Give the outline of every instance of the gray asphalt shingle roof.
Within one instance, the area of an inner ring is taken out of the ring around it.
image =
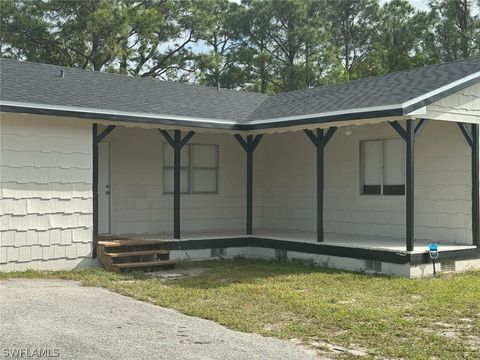
[[[140,113],[169,115],[191,117],[232,120],[241,122],[247,119],[249,115],[268,95],[222,89],[218,90],[212,87],[193,85],[162,81],[156,79],[135,77],[44,64],[6,60],[0,60],[1,94],[1,100],[60,106],[66,106]],[[60,76],[62,68],[64,72],[64,79]]]
[[[340,84],[270,95],[228,90],[149,79],[34,63],[0,59],[1,101],[16,102],[97,110],[155,115],[159,117],[188,118],[203,120],[224,120],[239,124],[247,124],[252,121],[299,116],[306,118],[335,111],[346,111],[364,108],[391,107],[404,103],[480,71],[480,58],[435,65],[392,73]],[[65,76],[61,77],[61,68]]]
[[[342,110],[384,106],[400,104],[463,78],[473,73],[480,71],[480,58],[474,58],[468,60],[439,64],[381,75],[329,86],[325,86],[304,90],[280,93],[265,100],[249,117],[253,120],[269,119],[273,117],[284,117],[328,112]]]

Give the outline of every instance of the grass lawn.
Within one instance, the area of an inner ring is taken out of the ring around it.
[[[294,339],[310,346],[316,346],[320,352],[326,351],[325,343],[366,352],[369,357],[419,359],[480,359],[480,272],[472,272],[459,275],[420,279],[410,279],[363,275],[329,270],[303,264],[236,259],[188,264],[181,264],[179,268],[201,267],[206,270],[198,275],[175,280],[162,281],[135,273],[129,274],[115,274],[98,269],[74,271],[0,273],[0,280],[11,278],[57,278],[77,280],[88,286],[100,286],[125,295],[177,310],[183,313],[212,320],[233,329],[286,339]],[[354,357],[350,352],[332,353],[332,357]]]

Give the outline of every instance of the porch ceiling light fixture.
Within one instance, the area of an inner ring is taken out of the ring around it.
[[[347,136],[351,136],[353,132],[351,127],[346,127],[344,133],[345,131],[345,135]]]

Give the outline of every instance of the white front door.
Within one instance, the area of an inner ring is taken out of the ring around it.
[[[111,191],[110,186],[110,142],[106,141],[99,142],[98,155],[98,230],[98,234],[108,234],[111,232],[110,225],[110,195]]]

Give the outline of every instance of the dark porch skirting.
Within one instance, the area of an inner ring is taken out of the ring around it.
[[[413,266],[432,263],[427,252],[419,253],[412,253],[405,251],[378,249],[344,246],[339,246],[323,243],[282,240],[265,237],[246,236],[242,237],[214,238],[186,240],[168,240],[164,242],[165,249],[182,251],[207,249],[251,247],[290,251],[308,254],[322,255],[365,260],[372,260],[395,264],[409,264]],[[442,251],[439,256],[438,261],[448,261],[480,259],[480,251],[474,247],[466,249],[459,249]]]

